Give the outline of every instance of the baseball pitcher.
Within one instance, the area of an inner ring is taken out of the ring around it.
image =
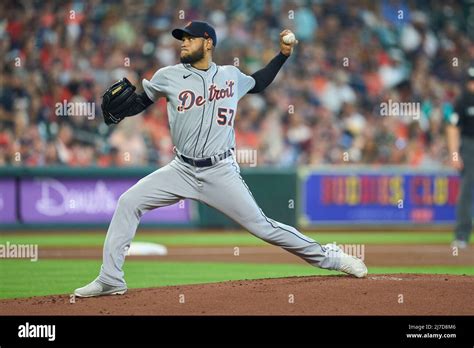
[[[291,54],[297,41],[289,30],[280,32],[280,52],[262,69],[248,77],[233,65],[218,66],[211,60],[217,41],[215,30],[206,22],[192,21],[183,28],[172,30],[173,37],[181,41],[180,64],[159,69],[150,80],[142,80],[144,92],[138,94],[135,87],[125,78],[109,88],[103,96],[102,111],[107,125],[119,123],[123,118],[140,113],[160,98],[166,98],[171,137],[175,147],[176,157],[167,165],[143,178],[120,197],[108,230],[103,250],[103,263],[98,277],[88,285],[75,290],[75,296],[90,297],[103,295],[124,294],[127,290],[123,269],[124,261],[142,215],[149,210],[173,204],[183,199],[197,200],[215,208],[237,222],[251,233],[267,242],[280,247],[300,257],[314,266],[330,270],[339,270],[359,278],[367,275],[367,268],[361,260],[345,253],[335,244],[321,245],[292,227],[267,217],[258,205],[240,174],[240,168],[233,155],[236,148],[234,126],[237,120],[237,107],[239,100],[249,93],[260,93],[272,82],[280,69]]]

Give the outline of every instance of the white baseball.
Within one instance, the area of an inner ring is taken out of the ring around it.
[[[294,33],[290,32],[291,33],[286,34],[282,39],[285,44],[292,44],[294,43],[296,39]]]

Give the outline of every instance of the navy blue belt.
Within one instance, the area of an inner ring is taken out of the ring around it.
[[[207,167],[211,166],[219,161],[231,156],[232,156],[232,150],[234,149],[230,149],[225,152],[221,154],[206,158],[196,160],[185,156],[183,155],[179,155],[180,158],[185,162],[193,166],[198,167]]]

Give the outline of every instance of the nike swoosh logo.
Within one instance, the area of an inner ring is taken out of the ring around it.
[[[183,79],[185,79],[192,75],[193,74],[188,74],[190,75],[185,76],[187,75],[183,75]]]

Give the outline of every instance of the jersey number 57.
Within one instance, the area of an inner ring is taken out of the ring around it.
[[[217,123],[222,126],[226,125],[231,126],[232,126],[232,124],[234,116],[234,109],[228,108],[218,108],[218,114]],[[228,118],[229,116],[229,121]]]

